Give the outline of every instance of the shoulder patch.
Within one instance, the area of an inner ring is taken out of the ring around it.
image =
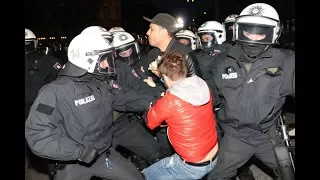
[[[57,70],[60,70],[62,67],[62,65],[57,62],[56,62],[53,67]]]
[[[40,103],[39,103],[36,109],[36,111],[37,111],[41,113],[47,114],[47,115],[51,116],[55,108],[51,106]]]

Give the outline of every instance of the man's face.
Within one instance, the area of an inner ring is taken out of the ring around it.
[[[178,41],[183,44],[187,46],[189,46],[190,43],[188,39],[179,39]]]
[[[131,48],[125,51],[120,52],[119,55],[119,56],[124,57],[129,57],[132,53],[132,46]]]
[[[213,40],[213,37],[212,36],[208,34],[205,34],[201,36],[201,41],[204,42],[209,42]]]
[[[160,26],[153,23],[152,22],[149,26],[149,29],[146,34],[148,35],[149,44],[152,46],[157,47],[157,46],[161,40],[164,32],[165,30],[164,28],[160,28]]]
[[[100,68],[105,69],[109,67],[109,65],[107,59],[106,59],[100,62]]]
[[[243,34],[248,38],[251,40],[255,41],[259,41],[264,39],[265,37],[266,39],[266,34],[252,34],[246,31],[243,31]]]

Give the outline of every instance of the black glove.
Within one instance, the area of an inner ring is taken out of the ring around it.
[[[84,146],[82,150],[79,155],[78,160],[81,162],[85,162],[83,163],[89,164],[97,157],[98,153],[98,152],[94,147],[90,146]]]

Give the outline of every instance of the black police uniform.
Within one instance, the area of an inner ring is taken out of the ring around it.
[[[112,146],[115,148],[120,145],[120,146],[124,147],[145,159],[150,165],[163,157],[161,151],[160,146],[156,139],[143,126],[140,122],[145,122],[141,118],[137,113],[124,113],[118,112],[118,118],[114,122],[114,129],[113,142]],[[110,85],[115,89],[120,89],[124,91],[130,90],[143,93],[144,94],[149,95],[155,99],[161,97],[161,92],[157,88],[153,88],[147,85],[133,68],[128,65],[120,60],[116,59],[116,67],[117,73],[116,80],[109,80]],[[151,101],[147,102],[150,103]]]
[[[253,62],[249,68],[240,43],[231,48],[227,54],[219,54],[216,58],[213,70],[213,76],[219,92],[218,92],[223,99],[223,105],[216,114],[218,122],[224,133],[224,135],[220,143],[218,155],[218,161],[216,166],[208,175],[208,179],[230,179],[236,175],[236,170],[244,164],[250,157],[254,155],[277,172],[278,168],[273,146],[281,142],[275,132],[275,121],[279,116],[286,97],[295,95],[295,53],[289,50],[277,49],[270,47]]]
[[[197,52],[195,52],[197,59],[198,59],[202,75],[202,77],[206,82],[207,83],[209,88],[214,92],[218,91],[218,90],[213,79],[213,75],[212,70],[214,62],[214,57],[220,53],[226,54],[231,48],[233,46],[227,42],[223,42],[221,45],[217,44],[211,48],[207,48]],[[253,174],[249,168],[250,167],[244,166],[237,170],[238,176],[240,180],[250,180],[254,179]],[[216,102],[217,107],[214,109],[218,108],[221,103],[219,97],[215,97],[218,94],[212,93]],[[221,132],[219,128],[219,126],[216,126],[218,134],[219,140],[221,139]]]
[[[150,102],[155,98],[144,92],[139,93],[130,89],[116,89],[111,87],[109,83],[97,79],[95,75],[89,74],[77,77],[71,77],[63,68],[59,77],[54,81],[46,85],[40,90],[37,98],[32,106],[29,116],[25,124],[25,136],[29,146],[33,153],[41,157],[61,161],[60,164],[66,164],[65,167],[57,171],[55,179],[88,179],[92,176],[111,179],[143,179],[139,171],[123,157],[111,147],[112,137],[114,131],[113,120],[113,110],[124,112],[146,111],[149,107]],[[78,73],[82,71],[74,66],[72,72]],[[90,164],[85,166],[78,161],[80,161]]]
[[[38,90],[44,85],[56,79],[57,75],[57,74],[62,67],[60,60],[52,56],[45,55],[41,55],[35,51],[25,55],[25,119],[27,118],[30,108],[37,95]]]

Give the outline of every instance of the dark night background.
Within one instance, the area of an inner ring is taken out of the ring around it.
[[[25,27],[33,31],[37,37],[54,37],[67,36],[69,39],[78,34],[86,27],[92,25],[99,25],[109,29],[115,26],[120,26],[130,33],[134,32],[140,34],[145,34],[148,28],[149,23],[141,17],[144,16],[151,18],[159,12],[166,12],[171,14],[175,17],[182,17],[187,25],[193,20],[197,27],[205,21],[214,20],[221,22],[230,14],[238,14],[248,5],[257,2],[262,2],[270,4],[278,11],[281,21],[291,20],[295,15],[295,0],[266,0],[262,1],[246,0],[194,0],[194,2],[185,0],[57,0],[53,1],[43,0],[25,0]]]

